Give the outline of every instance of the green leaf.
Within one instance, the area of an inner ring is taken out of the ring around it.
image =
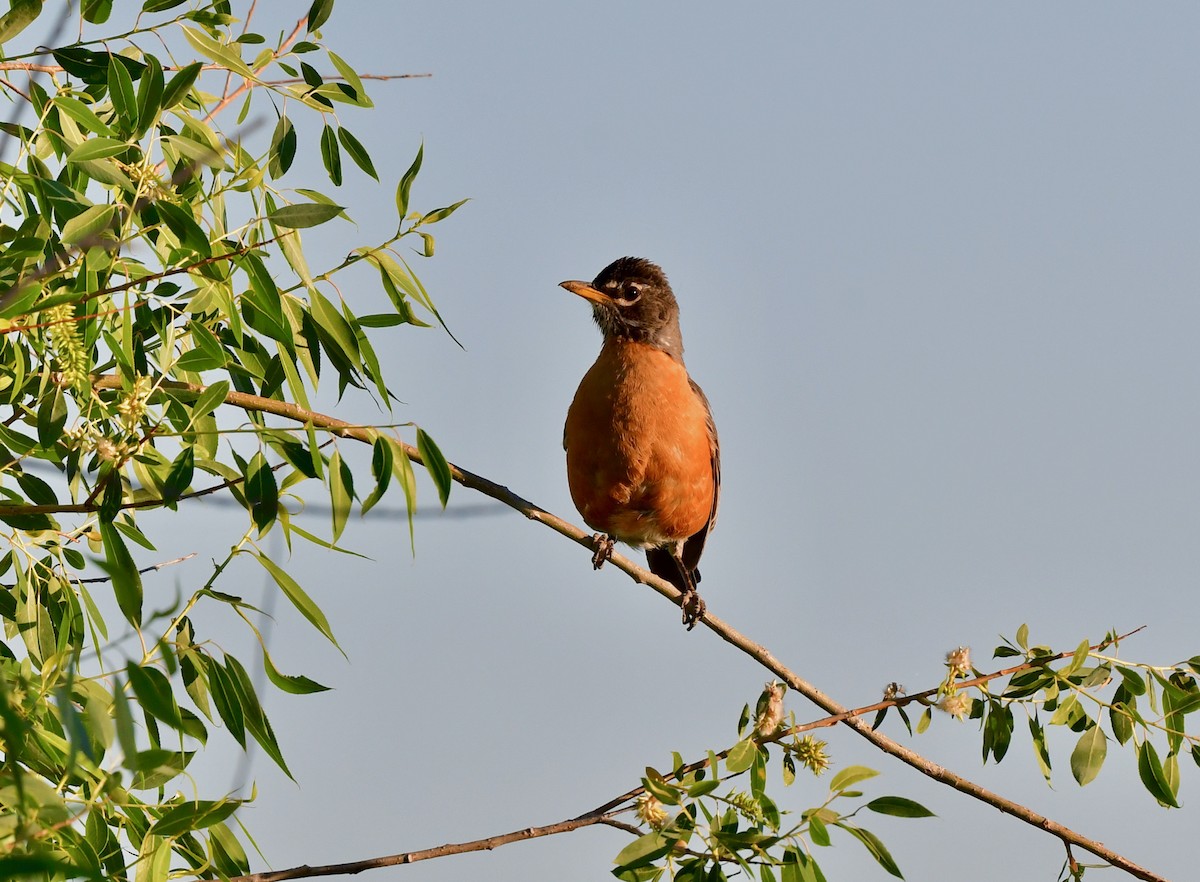
[[[45,448],[51,448],[61,439],[68,413],[62,388],[55,386],[45,396],[38,410],[37,421],[38,440]],[[30,498],[36,504],[52,504],[56,501],[51,490],[51,498],[40,501]]]
[[[269,151],[269,171],[273,179],[278,179],[289,170],[295,157],[297,146],[297,137],[294,127],[287,116],[281,116],[278,121],[273,134]]]
[[[255,552],[254,556],[267,571],[298,611],[332,643],[338,647],[337,641],[323,612],[301,587],[283,570],[265,555]]]
[[[666,782],[660,774],[647,767],[647,776],[641,780],[646,791],[666,805],[678,805],[680,801],[680,789]]]
[[[0,17],[0,45],[15,37],[37,18],[41,12],[44,0],[11,0],[9,11]]]
[[[126,766],[137,753],[137,746],[134,726],[128,700],[123,689],[118,684],[113,691],[113,711],[118,742],[125,757]]]
[[[340,151],[336,133],[332,126],[325,124],[320,139],[320,145],[322,160],[328,175],[335,186],[341,186],[343,178]]]
[[[668,839],[660,832],[651,832],[637,838],[620,851],[614,860],[615,865],[623,869],[630,869],[648,865],[665,855],[672,846],[673,841]]]
[[[402,177],[397,188],[396,201],[399,219],[402,223],[407,215],[411,188],[412,184],[420,170],[423,158],[423,144],[422,142],[412,164]]]
[[[261,535],[274,523],[278,513],[278,487],[273,470],[260,451],[253,457],[247,467],[244,487],[246,499],[250,503],[252,520]]]
[[[354,162],[362,171],[378,181],[379,177],[367,150],[349,130],[340,126],[337,133],[342,146]]]
[[[366,500],[362,502],[361,514],[365,515],[384,495],[390,483],[394,462],[391,445],[385,438],[376,436],[373,442],[372,459],[372,473],[376,482],[376,486]]]
[[[340,538],[348,518],[354,497],[352,475],[348,466],[342,459],[336,449],[330,458],[328,472],[332,514],[332,535],[334,543]]]
[[[1133,721],[1126,702],[1114,701],[1109,708],[1109,721],[1114,736],[1119,744],[1125,745],[1133,735]]]
[[[1166,806],[1178,808],[1179,805],[1164,773],[1158,754],[1151,741],[1147,739],[1138,747],[1138,772],[1143,784],[1155,799]]]
[[[1087,660],[1090,649],[1090,644],[1089,640],[1085,638],[1077,648],[1074,653],[1071,660],[1059,673],[1063,676],[1069,676],[1077,672]]]
[[[113,0],[84,0],[82,7],[82,13],[85,20],[90,23],[97,24],[104,24],[108,19],[112,11]]]
[[[895,862],[881,840],[870,831],[843,823],[837,825],[848,832],[860,841],[876,861],[889,873],[898,878],[904,878]]]
[[[1158,752],[1148,738],[1138,746],[1138,775],[1142,783],[1151,794],[1158,802],[1176,809],[1180,807],[1175,798],[1175,794],[1171,792],[1171,787],[1163,771],[1163,763],[1159,761]]]
[[[318,203],[302,203],[300,204],[286,205],[270,213],[268,217],[271,222],[280,227],[292,229],[313,227],[324,223],[335,217],[344,210],[343,206]]]
[[[230,681],[237,692],[245,713],[246,726],[264,751],[288,776],[292,777],[283,757],[272,727],[263,710],[254,690],[252,681],[242,665],[233,656],[226,654],[226,666]]]
[[[92,109],[77,98],[66,95],[60,95],[55,98],[53,103],[62,112],[79,124],[90,133],[112,140],[115,133],[113,129],[100,119]]]
[[[1028,651],[1028,633],[1029,629],[1027,624],[1022,624],[1017,631],[1015,637],[1017,645],[1023,650]]]
[[[201,654],[200,658],[208,678],[211,694],[219,715],[230,733],[241,746],[245,747],[245,718],[239,691],[235,686],[229,673],[212,657]]]
[[[196,51],[241,76],[252,81],[256,79],[253,72],[241,58],[238,44],[228,44],[219,42],[200,29],[182,26],[184,36]]]
[[[206,415],[212,412],[224,402],[230,391],[229,382],[221,380],[208,385],[197,397],[192,407],[193,418]]]
[[[1088,784],[1096,777],[1106,757],[1107,749],[1107,740],[1100,726],[1093,724],[1079,739],[1071,755],[1070,761],[1072,774],[1081,786]]]
[[[866,804],[866,808],[877,813],[899,817],[913,818],[934,817],[934,813],[919,803],[903,797],[895,796],[884,796],[872,800]]]
[[[827,847],[831,845],[831,839],[824,821],[820,817],[818,812],[815,811],[807,815],[809,837],[816,846]]]
[[[143,590],[141,577],[121,535],[111,522],[101,522],[98,526],[106,556],[105,562],[98,562],[111,578],[118,605],[128,621],[136,628],[140,627],[142,614]],[[119,481],[114,474],[113,478],[119,485]]]
[[[332,359],[338,359],[357,368],[360,358],[356,334],[345,318],[333,305],[330,301],[314,288],[309,291],[312,319],[325,334],[322,339]]]
[[[184,721],[179,707],[173,695],[170,683],[165,674],[153,667],[141,667],[131,661],[126,667],[126,675],[141,708],[152,716],[175,729],[180,730],[184,729]]]
[[[279,671],[264,648],[263,656],[264,668],[269,680],[279,689],[289,694],[311,694],[326,691],[331,689],[303,675],[286,675]]]
[[[447,218],[470,199],[463,199],[449,206],[436,210],[425,215],[417,222],[417,226],[436,223]]]
[[[180,69],[165,85],[161,100],[161,109],[166,110],[172,108],[184,99],[195,83],[203,67],[202,62],[193,62]]]
[[[694,799],[704,796],[716,790],[721,786],[721,782],[714,778],[709,778],[695,783],[687,788],[687,792],[688,796]]]
[[[61,238],[65,245],[89,247],[94,244],[99,235],[111,228],[116,214],[116,205],[94,205],[74,217],[63,226]]]
[[[1010,705],[994,703],[991,711],[988,715],[985,723],[984,758],[985,762],[987,758],[986,751],[989,747],[992,755],[997,763],[1001,762],[1009,749],[1014,726],[1014,720]]]
[[[1028,722],[1032,740],[1035,750],[1035,757],[1047,785],[1051,785],[1051,763],[1043,729],[1036,716],[1030,716]]]
[[[108,83],[110,95],[114,108],[121,119],[123,130],[131,132],[135,127],[138,117],[137,101],[132,79],[126,66],[114,56],[110,56],[108,68]]]
[[[440,450],[430,437],[418,427],[417,432],[417,446],[425,466],[435,484],[443,509],[446,506],[453,482],[450,467]]]
[[[332,11],[334,0],[314,0],[307,14],[307,32],[310,33],[319,29],[328,19]]]
[[[138,92],[138,130],[139,134],[143,133],[151,127],[159,115],[164,88],[164,77],[160,62],[152,54],[145,57],[147,67],[140,80]]]
[[[754,759],[758,751],[758,745],[751,739],[746,739],[739,742],[730,750],[725,762],[725,767],[729,773],[734,774],[745,771],[753,765]]]
[[[206,800],[189,801],[169,808],[150,826],[149,835],[168,837],[209,827],[231,816],[241,804],[241,800],[223,800],[218,801]]]
[[[194,473],[195,456],[193,447],[188,446],[182,449],[172,464],[163,485],[162,492],[164,501],[169,504],[175,502],[190,486]]]
[[[846,790],[856,784],[877,776],[880,772],[861,765],[851,765],[840,770],[830,781],[829,788],[831,794]]]

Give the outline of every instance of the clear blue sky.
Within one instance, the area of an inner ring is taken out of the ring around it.
[[[465,352],[438,331],[396,333],[385,360],[405,401],[397,416],[426,426],[451,459],[573,519],[563,471],[561,424],[576,383],[600,345],[586,305],[556,287],[630,253],[662,264],[680,300],[688,366],[711,400],[722,438],[724,489],[719,525],[705,552],[703,593],[711,609],[847,705],[868,703],[893,679],[915,689],[937,685],[945,651],[969,643],[983,669],[999,636],[1028,621],[1035,640],[1061,648],[1145,624],[1124,655],[1166,664],[1197,653],[1200,568],[1200,298],[1196,298],[1200,135],[1195,58],[1200,9],[1191,3],[835,4],[513,3],[339,4],[325,37],[360,72],[433,74],[433,78],[372,85],[377,110],[341,117],[374,154],[382,186],[351,170],[339,196],[360,226],[328,225],[307,237],[321,266],[394,227],[393,186],[424,138],[426,159],[413,204],[424,209],[473,198],[439,229],[439,250],[422,274]],[[635,785],[644,767],[732,744],[738,714],[768,676],[705,631],[683,632],[675,609],[612,569],[593,574],[585,551],[512,513],[482,519],[421,521],[413,559],[401,522],[369,518],[346,537],[371,563],[302,549],[289,563],[328,611],[349,662],[283,609],[274,639],[280,666],[328,681],[337,691],[304,699],[272,694],[268,708],[300,787],[255,761],[260,802],[246,817],[275,868],[355,859],[479,837],[572,817]],[[1140,788],[1131,755],[1114,749],[1099,779],[1081,791],[1068,773],[1073,735],[1054,732],[1055,790],[1044,786],[1022,720],[1005,764],[981,767],[975,726],[939,718],[915,749],[1176,879],[1194,868],[1195,810],[1167,813]],[[935,821],[871,820],[910,879],[1052,879],[1064,855],[1056,841],[873,754],[851,732],[830,732],[830,753],[838,763],[863,762],[883,771],[867,792],[910,795],[938,812]],[[605,879],[624,834],[599,829],[371,874],[373,879]],[[190,586],[245,522],[225,508],[195,515],[214,548],[181,534],[178,549],[201,555],[171,576]],[[886,879],[861,848],[844,837],[818,856],[829,879]],[[803,779],[779,799],[796,812],[820,801],[826,782]],[[326,401],[344,419],[382,420],[367,404]],[[331,191],[313,166],[287,182]],[[1182,801],[1193,802],[1198,770],[1184,762]],[[240,589],[254,596],[261,573],[246,567]],[[367,278],[350,302],[377,296]],[[458,487],[452,507],[480,501]]]

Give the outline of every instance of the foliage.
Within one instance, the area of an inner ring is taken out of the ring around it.
[[[323,43],[319,30],[333,3],[319,0],[289,36],[273,37],[237,20],[227,0],[184,8],[181,0],[148,0],[125,31],[109,23],[114,3],[83,2],[80,40],[48,50],[12,51],[42,10],[40,2],[16,3],[0,22],[6,92],[14,101],[0,157],[0,400],[12,413],[0,426],[0,516],[10,548],[0,559],[1,646],[0,877],[22,872],[114,878],[165,879],[170,868],[234,876],[250,868],[235,815],[241,799],[172,788],[218,727],[243,747],[255,743],[286,773],[288,766],[244,664],[193,625],[198,606],[225,606],[253,629],[252,607],[217,584],[235,557],[255,558],[314,629],[337,644],[327,619],[303,587],[259,546],[272,529],[334,549],[356,501],[365,512],[391,487],[400,487],[411,510],[415,489],[409,456],[395,432],[374,428],[370,481],[354,475],[333,434],[303,416],[322,379],[390,410],[394,395],[376,357],[378,335],[440,321],[432,300],[396,246],[407,239],[426,257],[435,251],[430,229],[462,203],[428,212],[409,211],[422,151],[396,185],[397,228],[386,240],[357,247],[336,266],[315,269],[307,261],[301,232],[347,218],[338,201],[316,190],[281,186],[303,149],[317,153],[335,188],[349,174],[381,175],[366,148],[342,121],[343,114],[372,105],[358,72]],[[156,550],[146,512],[177,509],[195,496],[220,491],[238,501],[248,517],[206,582],[169,608],[149,610],[136,560]],[[292,524],[288,504],[315,481],[329,494],[334,516],[329,540]],[[334,278],[357,264],[379,279],[379,310],[363,313],[341,297]],[[264,668],[277,688],[302,695],[326,688],[310,678],[279,672],[262,643]],[[444,503],[450,475],[433,440],[418,430],[422,457],[433,465]],[[29,64],[49,66],[49,77],[25,78]],[[271,408],[292,418],[271,422]]]
[[[824,880],[815,849],[832,845],[830,829],[839,829],[856,839],[888,874],[901,877],[900,869],[879,836],[851,820],[862,810],[904,818],[931,817],[933,812],[906,797],[879,796],[847,812],[838,801],[862,797],[857,785],[879,774],[863,766],[845,766],[833,775],[821,802],[799,811],[798,818],[788,823],[789,810],[772,796],[768,767],[773,749],[780,749],[779,781],[790,788],[802,767],[818,776],[833,766],[824,742],[806,733],[838,722],[833,717],[797,724],[794,713],[783,714],[783,685],[768,683],[753,712],[747,704],[738,722],[739,741],[729,749],[687,764],[676,752],[667,774],[648,767],[639,788],[620,801],[624,811],[635,810],[641,824],[651,827],[617,854],[614,875],[623,880],[656,880],[668,874],[676,880],[725,879],[740,871],[763,882]],[[1186,733],[1186,716],[1200,709],[1200,656],[1168,667],[1121,660],[1115,654],[1123,637],[1111,632],[1095,647],[1086,640],[1072,651],[1055,653],[1045,645],[1030,645],[1027,626],[1021,625],[1013,640],[1006,640],[993,651],[996,658],[1021,660],[1015,666],[985,674],[972,667],[969,648],[960,647],[946,654],[946,674],[940,686],[908,696],[898,684],[890,684],[881,703],[852,711],[860,716],[875,710],[874,729],[894,710],[910,736],[927,732],[940,709],[943,717],[979,720],[984,762],[1005,760],[1014,734],[1014,710],[1026,716],[1035,758],[1047,784],[1051,784],[1051,753],[1046,728],[1062,727],[1078,734],[1068,760],[1072,776],[1081,787],[1094,780],[1106,759],[1109,742],[1132,748],[1143,787],[1163,807],[1179,807],[1180,755],[1186,752],[1200,765],[1200,735]],[[912,704],[924,708],[914,727],[906,708]],[[1064,875],[1080,871],[1071,858],[1064,866]],[[733,781],[748,775],[748,788],[738,789]],[[811,798],[811,788],[801,787],[803,798]],[[1165,740],[1165,755],[1154,745]]]
[[[861,810],[901,818],[929,818],[933,813],[915,801],[896,796],[879,796],[848,810],[841,807],[864,796],[858,785],[879,775],[878,771],[858,765],[845,766],[832,776],[818,803],[805,809],[794,819],[768,794],[771,747],[779,749],[781,781],[788,787],[795,783],[798,765],[819,777],[831,766],[824,743],[808,735],[784,737],[782,733],[796,731],[795,718],[770,711],[767,699],[773,692],[781,701],[784,687],[769,683],[754,718],[754,729],[746,734],[751,715],[748,705],[743,711],[737,728],[744,737],[729,749],[689,765],[675,752],[668,775],[648,767],[636,799],[638,820],[652,829],[629,843],[616,857],[615,877],[630,882],[660,879],[669,871],[674,880],[718,880],[732,877],[739,868],[748,878],[758,877],[764,882],[816,882],[824,879],[813,849],[832,845],[831,830],[839,830],[858,841],[886,872],[902,878],[899,868],[881,839],[854,819]],[[732,783],[740,777],[748,777],[748,789],[740,789]]]

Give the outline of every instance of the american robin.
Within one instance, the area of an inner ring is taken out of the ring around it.
[[[590,301],[604,341],[598,358],[584,376],[567,413],[564,435],[568,480],[572,499],[587,524],[597,531],[593,564],[598,569],[611,554],[615,539],[645,550],[650,570],[682,591],[683,620],[690,630],[704,613],[705,605],[695,589],[700,577],[697,565],[716,516],[720,483],[719,444],[709,402],[685,369],[677,303],[664,272],[645,258],[624,257],[607,266],[592,282],[566,281],[560,286]]]

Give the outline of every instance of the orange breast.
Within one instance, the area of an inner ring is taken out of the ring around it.
[[[615,340],[606,342],[598,358],[582,380],[568,412],[564,437],[569,485],[573,501],[588,525],[635,546],[649,546],[684,539],[701,530],[710,516],[715,488],[713,461],[715,440],[710,431],[707,407],[691,388],[685,368],[665,353],[646,344]]]

